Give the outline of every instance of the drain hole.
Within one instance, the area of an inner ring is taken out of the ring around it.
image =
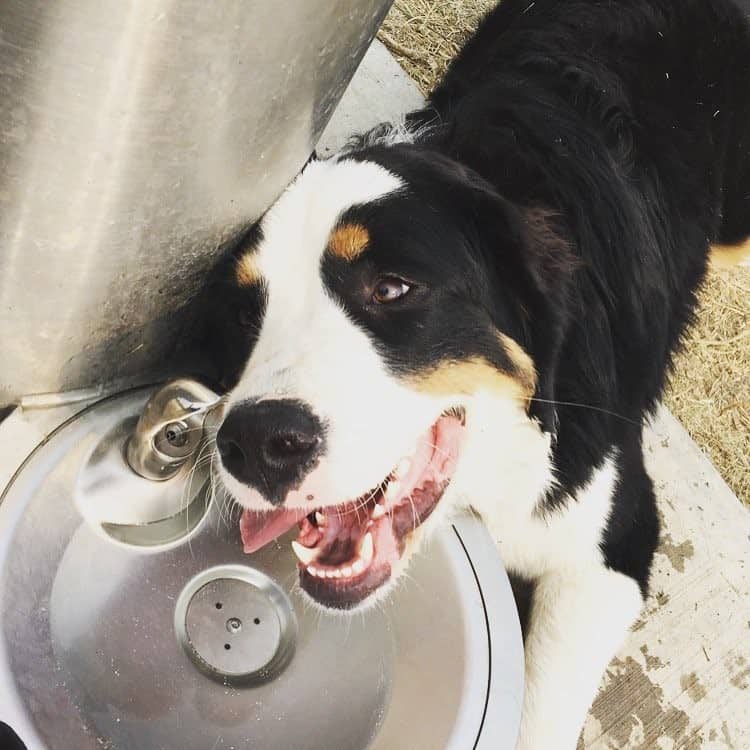
[[[258,617],[254,618],[254,624],[259,625],[261,621],[259,620],[261,619],[257,618]]]
[[[217,602],[215,605],[215,606],[217,610],[221,610],[223,606],[224,605],[220,602]]]
[[[231,649],[231,645],[229,643],[225,643],[224,645],[224,649],[226,650],[230,650]]]

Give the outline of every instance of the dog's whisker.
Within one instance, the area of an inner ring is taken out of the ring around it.
[[[577,402],[553,400],[536,397],[531,397],[529,400],[541,403],[560,406],[587,409],[620,419],[638,427],[642,422],[630,418],[618,413],[605,408],[589,404]]]

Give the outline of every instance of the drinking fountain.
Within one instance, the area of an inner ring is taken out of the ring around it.
[[[221,408],[217,395],[198,383],[183,379],[155,388],[134,388],[84,405],[68,406],[64,420],[53,426],[50,414],[17,409],[0,426],[0,455],[14,457],[3,462],[0,502],[0,718],[14,729],[30,749],[177,748],[188,750],[220,747],[310,750],[407,747],[416,750],[513,747],[518,726],[522,677],[520,634],[510,587],[491,538],[478,520],[466,515],[442,530],[412,566],[407,582],[379,607],[348,618],[309,605],[297,585],[297,566],[288,535],[250,556],[243,552],[237,513],[210,480],[212,409]]]
[[[244,553],[238,526],[239,509],[212,480],[213,440],[222,405],[200,346],[200,290],[217,259],[267,207],[309,157],[389,6],[388,0],[309,0],[286,3],[248,3],[244,0],[134,0],[8,0],[0,5],[0,320],[0,723],[11,727],[28,750],[395,750],[500,750],[516,746],[524,674],[521,638],[512,592],[495,545],[480,521],[467,513],[440,530],[389,599],[349,618],[311,605],[301,592],[288,534],[249,556]]]

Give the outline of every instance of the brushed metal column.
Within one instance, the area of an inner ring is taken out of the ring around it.
[[[183,313],[220,248],[266,208],[305,162],[388,8],[390,0],[54,0],[4,0],[0,5],[0,406],[24,395],[64,391],[114,382],[127,385],[166,371],[189,322]]]

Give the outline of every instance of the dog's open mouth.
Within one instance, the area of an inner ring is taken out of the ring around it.
[[[388,580],[404,552],[408,536],[432,514],[450,481],[456,466],[464,424],[463,411],[454,410],[441,416],[421,438],[413,455],[403,460],[379,485],[355,500],[327,505],[305,516],[305,511],[286,509],[267,512],[244,511],[239,524],[246,553],[253,552],[298,523],[300,532],[292,547],[299,560],[301,586],[312,597],[326,606],[342,609],[354,607]]]

